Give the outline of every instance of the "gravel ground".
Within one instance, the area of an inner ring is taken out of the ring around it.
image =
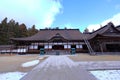
[[[69,56],[72,60],[80,62],[78,61],[120,61],[120,55],[99,55],[91,56],[88,54],[77,54],[73,56]]]
[[[104,69],[119,69],[120,65],[119,66],[120,62],[120,55],[103,55],[91,56],[87,54],[76,54],[78,55],[69,56],[72,60],[78,63],[79,63],[79,65],[85,68],[92,69],[92,68],[96,69],[97,66],[99,69],[100,69],[104,67]],[[36,60],[38,59],[38,61],[39,59],[41,63],[43,60],[40,60],[41,59],[39,55],[40,54],[36,54],[32,55],[0,55],[0,73],[5,72],[15,72],[13,71],[27,72],[34,68],[35,66],[25,68],[21,67],[21,63],[22,64],[29,61]]]

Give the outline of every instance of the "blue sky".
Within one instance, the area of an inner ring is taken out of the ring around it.
[[[8,19],[13,19],[21,23],[24,23],[28,26],[26,27],[30,27],[34,24],[35,24],[37,29],[48,27],[56,27],[65,28],[63,27],[72,28],[79,28],[81,32],[82,31],[87,27],[91,32],[93,28],[94,30],[98,29],[100,26],[100,25],[104,26],[106,24],[111,21],[115,24],[113,25],[120,25],[120,0],[0,0],[0,14],[1,12],[0,20],[1,20],[6,17],[8,17]]]
[[[113,16],[118,14],[119,12],[120,14],[120,0],[72,0],[66,1],[68,0],[64,0],[62,1],[63,9],[63,13],[58,15],[56,18],[54,25],[66,25],[70,26],[74,28],[80,28],[81,32],[82,31],[87,27],[90,25],[95,24],[100,24],[106,20],[107,20],[113,17]],[[120,17],[119,19],[119,25],[120,23]]]

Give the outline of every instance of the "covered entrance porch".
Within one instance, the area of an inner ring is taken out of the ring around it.
[[[64,45],[53,45],[52,48],[54,50],[64,50]]]

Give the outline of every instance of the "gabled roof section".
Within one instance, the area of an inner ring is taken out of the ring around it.
[[[120,25],[116,27],[120,32]]]
[[[68,41],[58,33],[52,37],[49,41],[50,42],[54,42],[57,41],[55,42],[60,41]]]
[[[80,29],[43,29],[41,30],[36,34],[30,37],[22,38],[12,38],[12,40],[21,41],[48,41],[52,38],[55,37],[56,34],[58,34],[62,37],[67,40],[82,40],[83,38],[82,39],[83,35],[79,30]]]
[[[120,31],[114,27],[116,26],[112,25],[114,24],[110,22],[108,24],[103,27],[102,27],[99,29],[91,33],[89,37],[87,38],[90,39],[96,36],[96,35],[109,36],[116,36],[120,37]]]

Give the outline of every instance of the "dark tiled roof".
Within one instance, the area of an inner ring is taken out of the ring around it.
[[[66,40],[70,40],[68,41],[73,40],[81,40],[88,39],[88,40],[93,38],[98,35],[110,37],[120,37],[120,31],[116,28],[119,28],[120,30],[120,27],[115,27],[111,22],[106,25],[95,31],[91,33],[85,34],[86,33],[82,33],[78,30],[80,29],[43,29],[41,30],[36,34],[30,37],[22,38],[12,38],[12,40],[21,41],[48,41],[55,37],[56,37],[57,34],[59,34],[61,38],[64,38]]]
[[[120,32],[120,25],[116,27]]]
[[[78,30],[80,29],[45,29],[41,30],[36,34],[30,37],[22,38],[12,38],[12,40],[25,41],[47,41],[54,37],[55,36],[57,35],[55,34],[60,34],[60,37],[61,35],[64,39],[69,40],[83,40],[83,35],[85,34],[83,34]]]
[[[111,22],[109,23],[103,27],[102,27],[99,29],[91,33],[90,34],[87,38],[87,39],[91,39],[95,37],[97,35],[107,36],[111,37],[109,36],[113,37],[112,36],[120,37],[120,31],[114,27],[114,26]],[[112,31],[110,33],[110,28]]]

